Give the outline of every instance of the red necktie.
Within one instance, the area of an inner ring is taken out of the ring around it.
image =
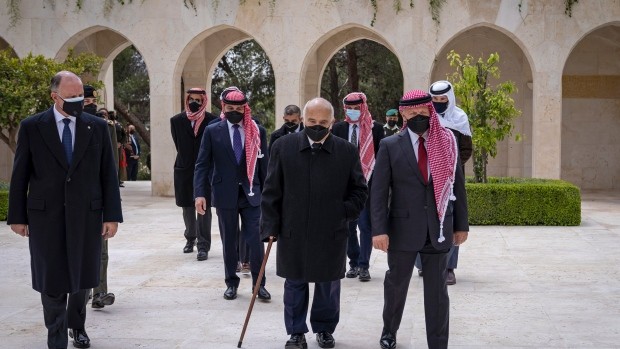
[[[425,142],[423,137],[419,137],[418,154],[418,166],[421,174],[424,180],[424,183],[427,184],[428,178],[427,156],[427,152],[423,142]]]

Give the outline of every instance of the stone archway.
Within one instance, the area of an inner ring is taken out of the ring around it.
[[[236,45],[244,41],[255,39],[253,36],[246,32],[232,26],[222,25],[210,29],[195,36],[183,50],[180,55],[175,67],[173,80],[175,85],[173,100],[174,111],[181,111],[184,94],[181,86],[190,87],[198,86],[203,87],[208,91],[211,91],[211,80],[213,72],[222,56],[230,49]],[[208,111],[211,109],[209,104]]]
[[[517,109],[521,110],[522,114],[514,121],[513,136],[504,140],[498,144],[498,153],[496,158],[491,158],[487,168],[489,176],[501,176],[532,177],[532,130],[533,110],[532,103],[533,93],[532,89],[533,83],[531,61],[516,39],[498,28],[484,25],[469,28],[459,33],[449,40],[439,52],[436,57],[429,84],[434,81],[446,79],[447,74],[451,74],[455,70],[448,64],[447,55],[452,49],[463,57],[468,53],[476,59],[482,55],[487,58],[490,53],[498,52],[500,59],[499,65],[501,73],[500,80],[504,81],[509,80],[513,81],[516,85],[518,92],[513,95]],[[466,163],[466,172],[469,174],[473,173],[472,160]],[[522,134],[520,142],[515,140],[515,134]]]
[[[562,80],[562,111],[561,178],[571,182],[585,189],[620,189],[620,163],[617,158],[620,151],[620,83],[620,22],[606,24],[591,31],[579,40],[572,50],[564,66]]]
[[[305,102],[315,97],[320,96],[320,86],[323,73],[327,64],[333,55],[340,49],[350,43],[358,40],[365,39],[374,41],[382,45],[395,54],[400,61],[395,49],[387,40],[375,32],[368,28],[353,24],[347,24],[332,30],[324,35],[316,41],[307,54],[303,62],[300,79],[300,98],[299,105],[303,106]]]
[[[11,51],[13,56],[17,57],[17,55],[10,44],[5,40],[1,37],[0,38],[0,51],[8,49],[12,50]]]

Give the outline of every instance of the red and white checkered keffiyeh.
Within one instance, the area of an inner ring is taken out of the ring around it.
[[[455,179],[458,151],[456,140],[452,132],[440,124],[439,118],[430,100],[428,102],[415,105],[400,106],[399,111],[416,106],[427,106],[430,113],[430,125],[426,142],[430,170],[432,178],[438,216],[440,224],[440,235],[438,241],[442,243],[445,239],[443,235],[443,223],[448,204],[450,200],[457,200],[453,193],[453,187]],[[428,92],[421,90],[411,90],[402,97],[401,101],[412,100],[429,96]]]
[[[257,160],[258,158],[262,158],[264,156],[261,152],[261,147],[260,132],[258,126],[251,116],[251,109],[246,101],[244,104],[244,116],[242,121],[243,129],[245,134],[244,141],[244,147],[246,158],[246,168],[250,191],[249,196],[253,196],[253,181]],[[222,94],[221,106],[222,112],[220,116],[223,120],[225,118],[224,111],[224,98],[229,101],[242,101],[246,100],[245,94],[236,87],[232,87],[226,88]]]
[[[346,95],[342,103],[346,105],[348,101],[362,100],[360,107],[361,114],[359,120],[359,154],[363,173],[367,181],[370,179],[375,165],[375,157],[374,144],[372,134],[373,121],[367,105],[367,98],[365,94],[361,92],[354,92]],[[349,124],[356,123],[347,116],[346,115],[345,119]],[[346,114],[346,107],[345,109],[345,116]]]
[[[193,129],[195,137],[197,135],[201,124],[203,122],[208,99],[205,90],[200,88],[192,88],[187,91],[187,95],[185,101],[185,111],[188,119],[194,122]],[[190,94],[197,94],[204,95],[203,101],[198,111],[192,113],[189,107],[189,102]]]

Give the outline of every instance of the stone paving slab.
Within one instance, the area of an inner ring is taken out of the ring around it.
[[[526,227],[472,226],[469,240],[461,249],[456,285],[449,287],[451,298],[450,348],[620,348],[620,192],[585,192],[582,197],[583,224],[578,227]],[[117,236],[110,241],[109,290],[117,295],[115,304],[100,310],[87,309],[87,329],[93,349],[158,348],[236,348],[250,298],[251,278],[242,276],[238,299],[226,302],[222,296],[224,289],[222,251],[215,212],[212,248],[207,261],[197,262],[194,254],[183,254],[184,239],[181,210],[175,206],[172,198],[150,197],[150,182],[127,182],[122,191],[125,220]],[[39,294],[31,289],[28,245],[26,240],[11,232],[8,226],[1,225],[0,232],[0,348],[46,348],[46,336]],[[342,279],[341,319],[335,334],[337,348],[378,348],[383,302],[383,277],[387,267],[387,254],[374,250],[371,259],[371,282],[363,283],[355,279]],[[283,323],[283,280],[275,275],[275,249],[267,268],[267,287],[274,298],[269,304],[257,301],[242,348],[282,348],[287,338]],[[398,339],[398,349],[426,347],[421,278],[414,275]],[[309,349],[319,348],[313,336],[307,335]]]

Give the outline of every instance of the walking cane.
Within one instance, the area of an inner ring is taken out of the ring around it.
[[[270,235],[268,244],[261,267],[253,292],[251,300],[246,316],[245,321],[240,337],[237,348],[241,348],[242,343],[247,327],[253,308],[257,294],[260,288],[260,286],[265,270],[270,251],[273,241],[274,237]]]

